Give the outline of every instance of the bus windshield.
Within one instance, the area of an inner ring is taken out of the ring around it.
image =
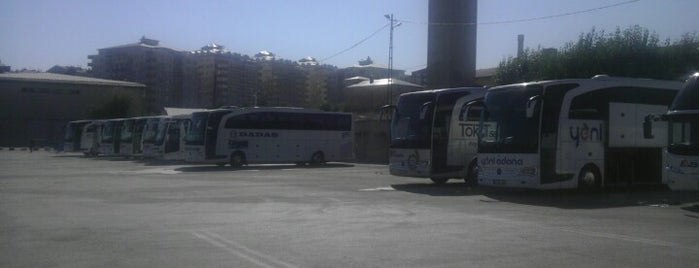
[[[120,140],[124,142],[131,142],[132,138],[133,128],[133,121],[131,120],[127,120],[122,123],[121,130]]]
[[[72,141],[79,131],[78,130],[78,125],[74,123],[69,123],[67,126],[66,130],[65,141]]]
[[[167,121],[163,121],[159,123],[158,126],[157,132],[154,144],[157,145],[162,145],[164,141],[166,133],[166,129],[170,123]]]
[[[699,116],[695,115],[678,115],[669,117],[669,126],[670,130],[668,152],[681,155],[695,155],[699,154],[699,134]]]
[[[196,145],[204,145],[204,140],[205,134],[208,115],[208,112],[201,112],[192,114],[191,123],[189,128],[187,132],[185,140],[187,144]]]
[[[483,113],[482,121],[484,126],[488,128],[483,131],[479,140],[479,153],[535,153],[538,151],[539,111],[542,103],[537,104],[532,117],[528,118],[526,111],[528,103],[532,97],[542,94],[542,87],[537,85],[523,86],[520,85],[488,91],[485,97],[485,102],[486,112]],[[487,132],[485,136],[483,132]]]
[[[161,119],[157,118],[158,119],[149,119],[146,124],[145,129],[145,131],[143,135],[143,141],[149,143],[154,143],[156,139],[158,126]]]
[[[114,131],[115,123],[113,122],[107,122],[106,124],[105,122],[104,128],[102,132],[102,141],[105,142],[112,142],[114,137]]]
[[[434,93],[425,93],[423,94],[412,94],[401,96],[397,104],[391,123],[391,148],[429,148],[430,144],[430,139],[433,117],[433,106]]]

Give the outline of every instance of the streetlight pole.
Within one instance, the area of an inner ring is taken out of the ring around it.
[[[388,93],[387,91],[388,99],[388,104],[392,104],[392,99],[393,101],[392,95],[393,73],[393,38],[394,28],[399,27],[402,23],[396,23],[393,14],[387,14],[383,16],[390,21],[390,32],[389,49],[389,53],[388,68],[389,72],[388,77]]]
[[[388,83],[387,102],[388,104],[392,104],[392,88],[393,80],[392,82],[393,68],[393,37],[394,27],[396,27],[393,14],[388,15],[388,14],[384,16],[390,20],[390,30],[389,51],[388,68],[389,72],[388,77]]]

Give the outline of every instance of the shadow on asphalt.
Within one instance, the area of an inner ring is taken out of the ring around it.
[[[60,158],[90,158],[82,154],[62,154],[60,155],[54,155],[51,157]]]
[[[433,196],[465,196],[482,195],[488,192],[496,191],[501,189],[481,187],[469,187],[462,183],[448,183],[444,184],[424,183],[412,183],[408,184],[394,184],[390,186],[396,190]]]
[[[293,168],[296,169],[315,169],[336,168],[340,168],[355,167],[351,164],[339,163],[328,163],[321,165],[309,165],[299,166],[291,164],[287,164],[255,165],[251,165],[240,167],[223,166],[223,167],[207,165],[205,166],[192,166],[177,168],[174,170],[182,172],[205,172],[228,171],[251,170],[280,170]]]
[[[691,206],[683,207],[682,209],[687,211],[699,214],[699,204],[695,204]],[[699,215],[698,215],[694,217],[698,219],[699,219]]]
[[[151,159],[137,159],[133,162],[142,164],[145,166],[162,166],[181,165],[186,165],[191,164],[185,162],[181,160],[171,160]]]
[[[433,196],[471,196],[482,195],[488,198],[480,201],[487,203],[506,202],[527,205],[553,207],[565,209],[598,209],[618,207],[645,206],[662,207],[691,205],[681,208],[690,212],[699,213],[699,194],[695,192],[671,191],[663,186],[636,186],[624,188],[612,188],[596,192],[582,192],[575,190],[541,190],[513,189],[486,187],[478,187],[470,188],[462,183],[451,183],[440,185],[426,183],[422,184],[396,184],[391,186],[396,190]]]

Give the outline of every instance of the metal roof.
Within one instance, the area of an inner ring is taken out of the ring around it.
[[[387,78],[383,79],[366,80],[349,86],[346,88],[365,88],[382,87],[392,85],[408,87],[423,88],[423,86],[404,81],[397,79],[390,79]]]
[[[182,115],[191,114],[195,112],[207,111],[207,109],[199,108],[182,108],[168,107],[164,107],[164,111],[165,110],[167,115],[171,116],[178,115]]]
[[[97,85],[111,86],[130,87],[146,87],[144,84],[129,82],[86,77],[80,76],[76,76],[42,72],[38,73],[4,73],[0,74],[0,81],[21,81],[34,82],[55,83],[74,84]]]

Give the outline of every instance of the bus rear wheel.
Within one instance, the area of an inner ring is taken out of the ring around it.
[[[236,152],[232,154],[230,158],[230,165],[233,167],[241,167],[245,162],[245,156],[240,152]]]

